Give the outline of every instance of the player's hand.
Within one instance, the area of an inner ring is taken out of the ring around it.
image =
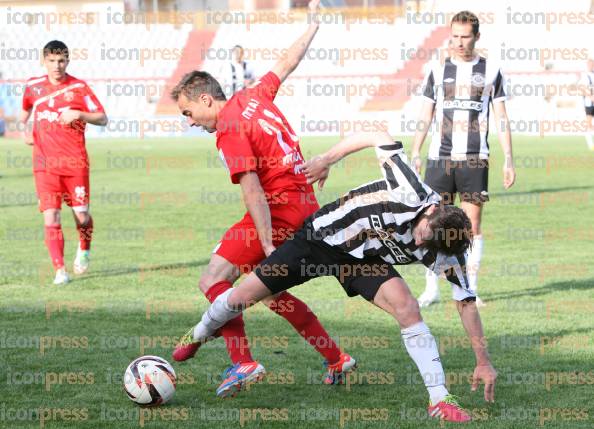
[[[516,175],[514,167],[505,165],[503,169],[503,184],[505,189],[509,189],[515,182]]]
[[[422,160],[419,154],[411,154],[411,166],[413,167],[417,174],[421,175],[422,161]]]
[[[318,18],[319,10],[320,0],[311,0],[308,5],[308,7],[309,21],[316,24],[319,24],[319,16]]]
[[[263,246],[263,250],[266,256],[267,257],[276,250],[276,247],[272,245],[267,245],[269,246]]]
[[[318,189],[322,189],[327,178],[329,174],[330,168],[330,164],[328,160],[325,156],[321,155],[322,156],[317,156],[307,161],[304,165],[303,170],[308,184],[312,184],[318,181]]]
[[[68,109],[62,112],[59,117],[58,120],[61,124],[66,125],[70,124],[75,121],[80,119],[81,115],[81,111]]]
[[[34,145],[34,141],[32,133],[26,133],[24,136],[24,143],[28,145],[32,146]]]
[[[497,373],[493,366],[489,363],[476,366],[473,374],[471,390],[476,391],[478,387],[480,382],[483,382],[485,386],[484,389],[484,395],[485,401],[490,402],[494,402],[494,398],[495,382],[497,377]]]

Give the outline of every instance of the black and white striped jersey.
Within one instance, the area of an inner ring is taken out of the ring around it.
[[[477,55],[474,60],[469,62],[459,61],[448,57],[443,64],[436,62],[431,65],[426,75],[423,86],[423,96],[435,103],[434,119],[432,125],[432,136],[428,155],[428,159],[446,159],[463,160],[470,156],[476,156],[486,160],[489,155],[488,135],[490,102],[500,102],[506,100],[505,80],[500,68],[493,62]]]
[[[415,218],[428,207],[440,203],[440,196],[420,180],[419,176],[410,168],[401,143],[397,142],[391,145],[376,147],[376,153],[384,178],[363,185],[352,190],[334,202],[327,204],[310,217],[316,239],[322,240],[327,244],[358,259],[378,256],[388,263],[395,265],[404,265],[420,262],[438,274],[445,272],[448,280],[457,286],[454,291],[454,299],[461,300],[474,296],[469,290],[464,268],[465,264],[465,255],[449,256],[442,254],[434,255],[426,249],[417,247],[412,235],[412,228]]]
[[[584,74],[582,80],[582,84],[585,87],[587,96],[583,97],[585,107],[590,107],[594,106],[594,102],[589,97],[594,95],[594,72],[588,72]]]

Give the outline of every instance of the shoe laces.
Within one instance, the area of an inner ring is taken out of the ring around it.
[[[459,399],[461,399],[457,396],[452,394],[448,394],[443,400],[442,402],[446,403],[444,404],[452,405],[460,409],[462,409],[462,408],[459,403]]]
[[[193,343],[194,342],[193,335],[193,328],[186,333],[186,334],[180,338],[179,342],[179,346],[185,346]]]

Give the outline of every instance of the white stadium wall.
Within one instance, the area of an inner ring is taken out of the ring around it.
[[[588,14],[590,0],[528,2],[471,2],[447,1],[426,2],[426,11],[417,16],[410,10],[398,17],[380,10],[368,13],[369,20],[359,18],[348,21],[339,10],[328,14],[307,56],[287,82],[276,101],[299,135],[334,135],[386,125],[393,135],[413,134],[420,100],[418,84],[429,60],[442,59],[447,53],[447,26],[452,13],[470,5],[483,21],[478,46],[481,53],[500,64],[506,76],[510,95],[507,105],[513,132],[527,134],[562,134],[576,131],[562,126],[563,121],[583,120],[582,98],[575,92],[587,57],[594,55],[594,16]],[[166,111],[158,107],[167,96],[166,84],[181,71],[182,53],[198,21],[215,33],[208,52],[190,52],[204,62],[200,66],[224,81],[230,48],[238,43],[244,46],[257,75],[270,69],[278,56],[304,29],[303,14],[295,14],[295,22],[288,24],[236,22],[239,15],[218,15],[217,20],[187,20],[180,24],[126,23],[121,2],[82,5],[78,12],[97,13],[95,21],[75,24],[42,22],[30,25],[22,23],[24,13],[40,13],[47,17],[57,12],[55,7],[44,5],[32,9],[26,6],[0,8],[0,48],[3,89],[1,95],[7,116],[19,107],[19,90],[26,78],[44,74],[39,57],[39,49],[50,39],[62,39],[73,52],[69,73],[90,83],[116,126],[101,131],[89,126],[89,136],[136,136],[145,127],[144,135],[184,135],[188,128],[181,125],[182,119],[170,106]],[[164,120],[177,121],[180,125],[166,129],[155,125]],[[576,14],[577,20],[569,19],[569,12]]]

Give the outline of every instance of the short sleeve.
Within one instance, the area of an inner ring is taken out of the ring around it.
[[[423,92],[423,97],[434,103],[435,103],[437,99],[436,95],[435,86],[435,76],[433,70],[434,69],[430,69],[428,73],[425,77],[422,88]]]
[[[409,164],[401,142],[395,142],[390,145],[375,146],[376,153],[382,174],[388,186],[388,189],[392,200],[410,207],[420,206],[425,204],[438,203],[440,199],[439,195],[422,182],[418,174],[412,170]]]
[[[25,88],[22,101],[22,110],[26,111],[30,111],[32,108],[34,103],[34,99],[33,92],[30,86],[27,85]]]
[[[256,91],[258,96],[265,98],[271,101],[273,101],[276,95],[281,84],[281,82],[279,78],[274,72],[270,71],[260,78],[250,87],[250,91]]]
[[[94,93],[86,84],[83,89],[83,103],[86,112],[92,113],[96,112],[100,112],[104,113],[104,109],[103,107]]]
[[[431,265],[427,267],[437,275],[445,274],[452,287],[452,298],[457,301],[474,300],[476,299],[475,294],[470,290],[465,270],[466,264],[464,255],[458,255],[446,256],[442,254],[438,254],[436,261]]]
[[[494,80],[493,85],[493,92],[492,96],[493,102],[501,102],[506,100],[507,96],[505,90],[506,82],[505,78],[500,69],[499,69]]]
[[[230,129],[220,133],[217,138],[217,146],[221,159],[228,170],[233,184],[238,184],[240,175],[245,172],[257,170],[257,159],[252,150],[249,137],[243,127],[239,126],[239,130],[235,129]]]

